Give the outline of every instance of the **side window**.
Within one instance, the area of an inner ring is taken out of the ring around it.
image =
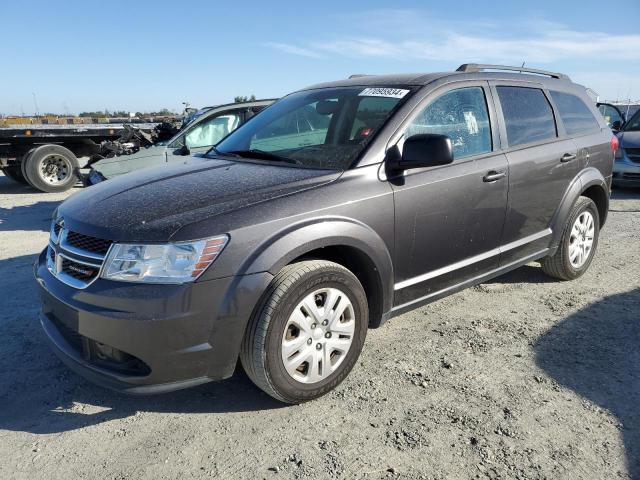
[[[499,86],[497,90],[504,117],[509,147],[513,146],[535,142],[557,137],[557,132],[552,109],[542,90],[533,88]]]
[[[240,115],[237,113],[229,113],[215,117],[209,118],[196,125],[187,132],[185,136],[186,143],[189,148],[210,147],[216,145],[219,141],[238,127],[240,122]]]
[[[597,130],[599,130],[599,125],[597,121],[586,104],[580,98],[575,95],[551,90],[550,94],[558,110],[558,113],[566,130],[567,134],[572,135]]]
[[[470,87],[449,91],[431,103],[414,119],[405,132],[405,138],[418,134],[430,133],[446,135],[451,138],[456,159],[492,151],[491,130],[486,101],[483,89],[479,87]]]

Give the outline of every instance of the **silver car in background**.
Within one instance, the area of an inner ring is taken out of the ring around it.
[[[276,100],[267,99],[209,107],[198,112],[192,121],[171,139],[140,150],[134,154],[117,156],[101,160],[93,164],[88,175],[88,183],[92,185],[117,176],[145,168],[184,161],[190,154],[204,153],[237,128]]]

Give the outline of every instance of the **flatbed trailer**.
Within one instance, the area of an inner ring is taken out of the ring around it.
[[[29,185],[43,192],[58,192],[72,188],[80,179],[80,158],[99,154],[101,141],[114,140],[120,137],[124,130],[124,124],[87,124],[85,125],[19,125],[0,128],[0,167],[5,175],[16,181]],[[156,123],[139,124],[135,126],[148,133],[155,127]]]

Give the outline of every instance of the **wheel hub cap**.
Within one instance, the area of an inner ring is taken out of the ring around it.
[[[72,166],[67,158],[56,154],[52,154],[42,159],[40,166],[40,173],[43,180],[51,184],[58,184],[64,182],[72,174]]]
[[[286,371],[294,379],[302,383],[316,383],[322,381],[334,372],[344,360],[352,342],[355,329],[355,317],[353,305],[345,293],[335,288],[323,288],[310,293],[300,301],[289,317],[282,337],[281,356]]]
[[[319,328],[314,329],[313,332],[313,338],[314,340],[318,340],[324,337],[324,333],[323,329],[318,327]]]
[[[575,268],[581,268],[587,261],[592,253],[595,231],[595,223],[592,214],[588,211],[583,211],[577,218],[572,228],[569,241],[569,258],[571,265]]]

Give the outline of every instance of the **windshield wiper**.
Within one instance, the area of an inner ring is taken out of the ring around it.
[[[222,155],[232,155],[247,158],[254,158],[259,159],[272,160],[295,164],[300,164],[297,160],[290,158],[282,156],[269,152],[257,149],[250,149],[248,150],[237,150],[226,152],[217,152]]]

